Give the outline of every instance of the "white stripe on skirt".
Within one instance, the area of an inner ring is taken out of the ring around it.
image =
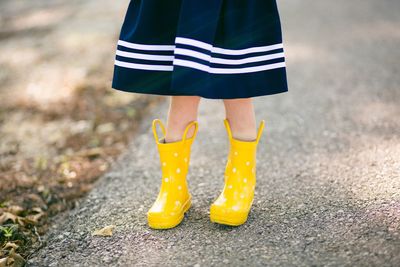
[[[177,59],[172,55],[156,55],[130,52],[117,50],[116,54],[121,57],[146,60],[161,61],[166,61],[171,63],[168,65],[142,64],[121,61],[116,59],[115,65],[126,68],[135,69],[165,71],[172,71],[174,65],[192,68],[215,74],[233,74],[254,72],[268,70],[285,67],[285,62],[281,62],[241,68],[217,68],[202,64],[192,60]],[[181,55],[188,56],[216,64],[235,65],[266,61],[274,59],[284,58],[283,52],[257,56],[248,56],[244,58],[236,59],[230,59],[214,57],[194,50],[183,48],[178,48],[174,45],[148,45],[128,42],[119,40],[118,45],[133,49],[151,51],[173,51],[175,55]],[[208,50],[214,53],[229,55],[243,55],[251,53],[266,52],[284,48],[282,43],[273,45],[253,47],[237,50],[214,47],[210,44],[197,40],[181,37],[176,37],[175,42],[181,44],[189,45],[194,47]]]

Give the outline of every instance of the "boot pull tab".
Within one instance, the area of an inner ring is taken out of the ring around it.
[[[232,133],[231,128],[229,122],[227,118],[224,119],[224,124],[230,141],[231,138],[232,140]]]
[[[182,140],[185,142],[187,138],[187,134],[190,128],[194,125],[195,128],[194,131],[192,138],[194,139],[196,137],[198,129],[198,122],[196,121],[191,121],[186,127],[184,131]]]
[[[256,141],[257,145],[261,137],[265,124],[265,120],[261,120],[257,133]]]
[[[157,144],[160,144],[160,140],[157,133],[157,124],[159,124],[163,134],[163,138],[165,138],[166,134],[166,131],[164,126],[160,119],[154,119],[152,123],[152,129],[155,140]]]

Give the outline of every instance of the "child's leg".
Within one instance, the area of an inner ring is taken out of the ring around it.
[[[234,138],[244,141],[252,141],[256,139],[256,125],[255,114],[253,104],[251,98],[241,98],[239,99],[224,99],[224,102],[226,118],[228,119],[232,130],[232,134]]]
[[[170,104],[168,114],[166,135],[165,142],[173,142],[181,140],[184,130],[188,123],[194,120],[197,120],[199,103],[201,98],[197,96],[171,96],[170,100]],[[192,126],[188,132],[188,137],[192,136],[194,130]]]

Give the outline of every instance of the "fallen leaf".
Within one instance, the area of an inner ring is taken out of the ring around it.
[[[113,233],[112,232],[116,226],[114,225],[111,225],[107,226],[101,229],[97,230],[95,230],[92,234],[92,236],[112,236]]]
[[[23,267],[25,264],[25,259],[19,254],[14,251],[19,247],[15,243],[9,242],[5,245],[4,249],[12,248],[11,249],[7,258],[0,259],[0,267]]]
[[[16,244],[12,242],[7,242],[7,243],[4,247],[4,249],[6,249],[10,248],[16,250],[19,246]]]
[[[16,205],[13,205],[7,208],[8,212],[9,212],[13,214],[18,215],[24,211],[24,210],[25,209],[20,206]]]
[[[104,149],[100,148],[90,148],[92,149],[87,149],[79,151],[76,155],[82,157],[93,157],[100,156],[104,154]]]
[[[45,214],[42,210],[41,208],[37,207],[36,207],[31,210],[37,213],[35,214],[31,214],[26,216],[25,218],[26,222],[33,224],[37,224],[39,222],[40,218],[42,218]]]
[[[100,134],[103,134],[114,131],[115,129],[114,123],[108,122],[110,123],[107,123],[101,124],[97,126],[96,132]]]
[[[23,267],[25,265],[25,261],[23,257],[19,254],[12,250],[8,258],[7,264],[9,264],[6,266],[17,267]]]
[[[7,262],[8,258],[4,258],[0,259],[0,267],[7,267]]]
[[[43,210],[39,207],[36,207],[32,208],[32,211],[34,211],[38,213],[43,213]]]
[[[27,223],[34,224],[38,224],[39,220],[44,216],[44,213],[37,213],[39,214],[35,214],[29,215],[24,218]]]
[[[0,224],[3,224],[9,220],[10,220],[14,223],[16,223],[18,218],[19,217],[9,212],[3,212],[3,213],[0,217]]]
[[[21,217],[13,214],[9,212],[3,212],[3,213],[0,217],[0,225],[5,223],[9,220],[10,220],[14,223],[18,224],[22,226],[25,226],[25,221],[26,221],[24,217]]]

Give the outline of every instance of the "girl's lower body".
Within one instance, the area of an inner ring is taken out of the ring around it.
[[[172,228],[180,223],[191,206],[191,196],[187,186],[186,177],[189,170],[191,146],[195,140],[199,125],[197,121],[198,109],[201,98],[222,99],[225,107],[225,117],[223,121],[226,128],[229,145],[229,151],[225,167],[225,185],[220,194],[210,206],[210,220],[216,223],[236,226],[245,223],[253,203],[256,180],[256,152],[264,126],[264,119],[257,125],[252,101],[253,97],[287,92],[286,71],[279,15],[275,0],[206,0],[202,1],[180,0],[165,1],[159,0],[132,0],[130,4],[122,27],[117,49],[113,81],[113,88],[134,93],[170,95],[170,102],[166,126],[158,119],[153,120],[152,128],[159,155],[161,171],[161,186],[157,198],[147,213],[149,226],[158,229]],[[162,137],[157,133],[162,130]]]

